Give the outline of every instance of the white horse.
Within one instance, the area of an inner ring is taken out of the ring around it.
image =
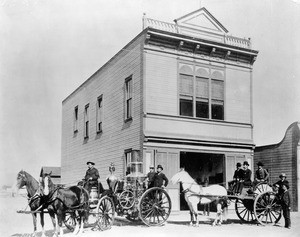
[[[217,225],[215,224],[221,225],[223,221],[223,217],[222,215],[224,212],[224,218],[226,221],[227,213],[227,196],[226,198],[227,193],[226,189],[222,186],[218,185],[212,185],[207,187],[203,187],[197,184],[193,178],[183,169],[182,169],[177,173],[170,179],[173,184],[181,183],[183,188],[183,192],[185,195],[185,199],[190,209],[191,221],[190,225],[199,226],[198,216],[198,209],[197,207],[198,203],[203,204],[208,204],[212,202],[216,201],[217,205],[217,214],[215,219],[212,225]]]

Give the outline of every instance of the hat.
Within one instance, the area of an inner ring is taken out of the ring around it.
[[[160,168],[163,170],[163,168],[160,164],[159,166],[158,164],[157,169]]]
[[[150,169],[154,169],[154,166],[152,165],[149,166]]]
[[[245,162],[244,160],[243,165],[245,165],[249,166],[249,164],[246,160]]]
[[[279,176],[279,178],[286,177],[287,177],[285,173],[281,173]]]
[[[95,165],[95,163],[90,161],[89,161],[85,164],[89,165],[87,164]]]
[[[259,166],[264,166],[264,164],[263,163],[259,161],[257,164]]]
[[[236,165],[237,167],[241,167],[242,166],[240,162],[239,161]]]

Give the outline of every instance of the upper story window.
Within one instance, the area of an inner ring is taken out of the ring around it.
[[[84,114],[84,138],[88,138],[89,136],[89,105],[88,103],[85,107]]]
[[[125,79],[125,121],[131,119],[132,117],[132,92],[133,88],[132,80],[132,76],[131,76]]]
[[[210,68],[203,66],[183,64],[179,64],[179,115],[185,116],[203,118],[220,120],[224,120],[224,72],[220,69]]]
[[[97,115],[96,119],[97,121],[96,130],[97,128],[97,133],[102,132],[103,115],[103,95],[102,95],[97,98],[97,106],[96,111]]]
[[[77,105],[74,109],[74,113],[73,124],[73,129],[74,133],[78,132],[78,107]]]

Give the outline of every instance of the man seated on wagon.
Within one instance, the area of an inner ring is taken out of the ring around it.
[[[94,167],[95,163],[90,161],[87,162],[88,167],[88,171],[87,169],[85,177],[84,179],[85,183],[84,182],[84,187],[90,194],[92,187],[98,187],[98,179],[100,176],[98,170]]]
[[[257,164],[258,168],[255,173],[254,181],[253,183],[254,187],[258,184],[262,182],[268,182],[269,178],[269,174],[266,169],[263,168],[264,164],[263,163],[259,161]]]
[[[238,162],[236,165],[236,169],[237,168],[234,173],[233,180],[228,182],[229,188],[231,188],[233,194],[240,194],[242,190],[242,187],[241,182],[243,181],[244,177],[244,171],[243,171],[241,163]]]

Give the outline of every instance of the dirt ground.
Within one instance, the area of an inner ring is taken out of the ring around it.
[[[169,236],[175,237],[190,236],[199,236],[199,235],[207,237],[216,236],[239,236],[248,237],[246,236],[257,237],[286,237],[299,236],[300,232],[300,212],[291,212],[292,225],[291,229],[282,228],[285,220],[281,219],[279,224],[275,226],[263,226],[255,224],[242,224],[233,210],[229,210],[228,221],[221,226],[215,227],[211,226],[212,220],[216,214],[212,212],[209,217],[200,215],[200,227],[189,227],[189,216],[187,212],[179,214],[172,214],[165,225],[160,227],[148,227],[139,222],[135,223],[130,222],[123,218],[117,218],[117,219],[111,229],[103,232],[99,231],[94,231],[90,228],[86,228],[84,232],[81,236],[85,237],[100,236],[110,237],[115,236],[145,237],[150,236],[160,237]],[[21,196],[13,197],[6,195],[0,195],[0,237],[15,236],[19,237],[24,236],[30,236],[33,230],[32,217],[28,214],[20,214],[15,211],[20,210],[24,210],[27,205],[27,199]],[[45,219],[46,236],[53,236],[53,226],[47,213]],[[64,236],[73,236],[71,232],[64,228]],[[38,222],[38,236],[41,236],[41,228]]]

